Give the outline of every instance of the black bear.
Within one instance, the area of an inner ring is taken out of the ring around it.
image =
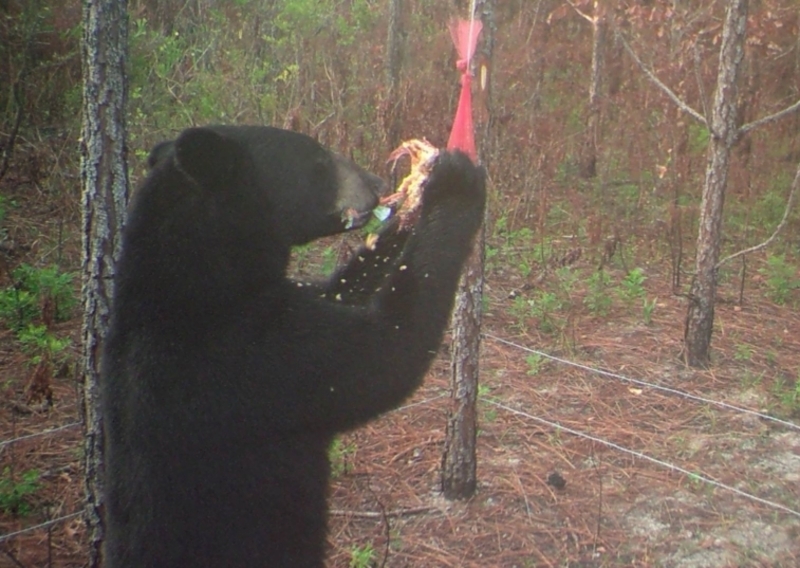
[[[341,232],[340,179],[308,178],[306,148],[275,144],[266,154],[259,149],[259,130],[214,127],[186,129],[171,146],[158,148],[151,171],[133,198],[117,267],[110,329],[104,350],[101,395],[105,432],[105,557],[108,568],[243,567],[320,567],[324,565],[329,467],[327,450],[335,434],[355,427],[400,404],[422,382],[447,326],[459,275],[483,216],[485,189],[484,172],[461,153],[440,153],[425,189],[420,218],[409,231],[390,223],[373,249],[363,249],[325,285],[301,285],[285,276],[291,244],[328,232],[328,218],[338,216]],[[303,199],[286,196],[310,179],[319,185],[299,189]],[[307,226],[289,227],[281,216]],[[283,168],[284,175],[271,176],[271,167]],[[266,138],[285,136],[261,129]]]

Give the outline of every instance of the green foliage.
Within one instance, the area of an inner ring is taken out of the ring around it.
[[[25,263],[16,268],[12,273],[14,284],[0,292],[0,317],[10,329],[18,332],[26,327],[35,319],[43,317],[41,311],[46,304],[50,304],[54,310],[55,321],[66,321],[70,316],[77,301],[73,288],[73,274],[63,273],[55,266],[36,268]]]
[[[534,265],[528,256],[521,256],[517,266],[521,276],[526,279],[529,277],[532,272]]]
[[[496,218],[493,228],[492,235],[491,234],[492,239],[499,239],[503,238],[508,232],[508,217],[503,214]]]
[[[131,148],[144,148],[190,124],[225,122],[281,124],[286,116],[307,105],[314,108],[302,117],[314,122],[330,114],[349,115],[347,122],[359,117],[375,121],[375,112],[361,94],[348,96],[363,85],[362,79],[350,81],[349,74],[358,75],[363,68],[362,52],[346,47],[356,45],[375,28],[384,11],[370,0],[353,0],[345,3],[334,0],[235,0],[210,6],[202,18],[176,18],[171,33],[164,34],[162,29],[143,18],[132,21],[130,37],[130,70]],[[335,56],[326,46],[336,46]],[[344,97],[353,104],[341,105]]]
[[[705,487],[705,482],[703,478],[698,474],[693,473],[689,473],[687,478],[693,491],[699,492]]]
[[[370,568],[375,557],[375,552],[371,543],[367,543],[366,545],[360,547],[354,545],[350,550],[351,557],[349,565],[350,568]]]
[[[769,296],[776,304],[785,304],[793,290],[800,288],[800,278],[797,277],[797,269],[786,262],[785,255],[770,255],[767,259],[767,266],[758,271],[766,278],[767,284],[769,288]]]
[[[495,225],[495,233],[498,238],[503,238],[505,246],[513,248],[518,247],[525,247],[533,236],[533,231],[527,227],[521,227],[512,231],[507,225],[507,216],[499,218]]]
[[[556,333],[562,329],[566,318],[561,313],[571,305],[571,296],[579,279],[579,275],[569,267],[561,267],[555,271],[556,285],[546,289],[537,290],[531,298],[521,294],[515,296],[508,312],[516,319],[516,326],[522,330],[526,329],[528,318],[538,319],[538,328],[544,333]]]
[[[130,106],[134,124],[157,132],[161,130],[172,131],[192,123],[223,122],[228,114],[225,109],[229,101],[223,87],[224,75],[212,72],[213,45],[202,45],[176,31],[165,35],[159,30],[150,28],[146,20],[140,19],[133,22],[130,37]],[[150,146],[137,141],[137,129],[131,129],[132,147]]]
[[[317,33],[321,27],[328,25],[334,17],[333,2],[322,0],[284,0],[281,4],[281,8],[275,19],[275,24],[278,29],[287,34],[296,34],[300,36]]]
[[[589,310],[592,314],[603,316],[607,315],[613,303],[613,300],[608,290],[611,280],[609,274],[601,269],[594,272],[588,279],[588,291],[583,303]]]
[[[564,306],[562,301],[554,292],[539,291],[535,300],[531,303],[532,315],[539,319],[539,327],[545,333],[555,333],[560,327],[560,321],[555,314]]]
[[[340,437],[335,437],[328,450],[328,456],[330,464],[332,477],[339,477],[348,472],[348,462],[355,453],[357,448],[354,443],[345,444]]]
[[[792,178],[787,172],[776,172],[770,176],[769,186],[763,194],[759,197],[754,205],[751,202],[752,214],[752,222],[755,227],[768,227],[772,228],[776,227],[783,217],[787,202],[786,190],[791,186]]]
[[[568,266],[564,266],[557,269],[555,273],[557,277],[560,289],[568,298],[574,290],[575,286],[578,282],[579,278],[578,274]]]
[[[778,376],[772,385],[771,390],[772,395],[778,399],[782,411],[788,416],[800,415],[800,373],[799,371],[792,385],[784,376]]]
[[[32,508],[28,498],[40,488],[39,481],[40,476],[38,470],[29,470],[23,473],[19,480],[15,480],[11,473],[11,468],[5,467],[0,482],[0,509],[6,514],[24,516],[30,513]]]
[[[737,344],[735,350],[734,359],[738,361],[750,361],[752,357],[752,347],[747,344]]]
[[[548,242],[540,243],[534,246],[533,251],[533,258],[544,264],[549,259],[553,252],[553,248],[549,241]]]
[[[646,292],[643,285],[647,278],[641,268],[637,267],[630,271],[621,282],[621,286],[625,297],[628,300],[635,300],[644,296]]]
[[[55,315],[56,321],[64,321],[71,317],[73,309],[77,302],[73,287],[73,273],[62,273],[57,266],[37,268],[23,263],[15,272],[15,276],[24,288],[37,295],[40,301],[50,298],[55,304]]]
[[[791,415],[795,415],[800,413],[800,374],[799,372],[795,382],[794,387],[787,387],[781,395],[781,402]]]
[[[777,353],[773,350],[768,350],[765,355],[768,365],[772,366],[776,365],[777,361]]]
[[[499,253],[499,249],[487,244],[485,251],[485,270],[487,274],[492,274],[496,268],[496,264],[495,260]]]
[[[48,332],[46,325],[35,326],[29,325],[19,332],[18,338],[22,346],[23,351],[30,356],[29,363],[36,365],[43,361],[48,361],[58,363],[64,359],[64,352],[71,343],[70,338],[59,338]]]
[[[332,274],[336,267],[337,263],[337,252],[335,248],[329,246],[324,249],[322,253],[323,261],[322,268],[322,272],[324,275],[328,275]]]
[[[495,421],[497,417],[497,408],[493,405],[482,405],[483,411],[482,421],[486,423],[490,423]],[[491,394],[492,388],[484,383],[478,383],[478,393],[477,398],[480,400],[493,401],[497,400]]]
[[[702,155],[706,151],[710,137],[710,131],[706,126],[690,121],[688,125],[689,152],[696,155]]]
[[[298,266],[302,266],[306,261],[309,257],[313,246],[309,243],[303,245],[299,245],[292,248],[292,255],[294,259],[294,263]]]
[[[652,315],[654,311],[657,304],[657,298],[653,298],[652,300],[648,300],[647,298],[643,298],[643,320],[646,325],[650,325],[652,321]]]
[[[531,353],[525,359],[528,366],[527,374],[530,376],[534,376],[540,373],[541,370],[544,363],[544,358],[540,355],[535,353]]]
[[[498,246],[487,246],[486,259],[487,273],[491,273],[498,264],[516,267],[522,278],[527,278],[532,273],[539,258],[536,253],[536,249],[533,245],[534,231],[528,227],[522,227],[513,230],[508,227],[508,216],[502,215],[495,221],[492,232],[491,240],[496,242]]]
[[[22,290],[15,286],[12,286],[0,291],[0,317],[10,329],[17,331],[22,329],[38,316],[39,310],[38,300],[35,295],[26,290]]]
[[[61,3],[49,2],[45,0],[26,0],[22,2],[0,2],[0,56],[3,62],[3,77],[0,90],[0,119],[6,135],[14,121],[13,117],[21,106],[24,111],[23,129],[30,126],[74,124],[80,115],[80,98],[76,101],[72,96],[77,82],[80,87],[77,51],[80,43],[74,33],[79,26],[64,30],[56,28],[65,25]]]

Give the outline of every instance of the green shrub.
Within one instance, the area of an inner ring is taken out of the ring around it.
[[[601,269],[593,273],[588,280],[588,292],[584,300],[584,304],[592,314],[603,316],[607,315],[613,303],[612,298],[608,290],[611,280],[607,272]]]
[[[15,284],[0,291],[0,317],[10,329],[18,332],[24,329],[35,320],[43,317],[42,308],[49,304],[53,310],[53,316],[56,322],[68,320],[77,302],[73,287],[73,274],[63,273],[55,266],[37,268],[27,264],[22,264],[11,273]]]
[[[21,330],[37,317],[40,311],[37,297],[29,291],[20,289],[16,286],[12,286],[0,291],[0,320],[4,321],[6,326],[15,331]]]
[[[331,476],[336,478],[348,472],[348,460],[356,453],[356,445],[351,443],[345,444],[339,436],[332,441],[328,451],[328,456],[331,468]]]
[[[538,292],[536,298],[531,305],[531,311],[533,316],[539,319],[539,327],[543,333],[554,333],[560,329],[561,325],[560,319],[555,315],[564,308],[564,303],[558,295],[552,292],[547,292],[542,290]]]
[[[65,349],[70,345],[71,341],[67,338],[59,338],[48,331],[45,325],[36,326],[29,324],[26,328],[20,331],[18,336],[19,340],[22,345],[22,349],[30,358],[29,362],[34,365],[37,365],[43,361],[48,361],[58,365],[63,361]]]
[[[631,270],[622,281],[621,284],[624,294],[627,300],[634,300],[643,297],[645,294],[645,290],[643,285],[647,278],[641,268],[638,267]]]
[[[375,554],[372,544],[368,543],[362,547],[356,546],[351,547],[351,553],[350,568],[369,568],[372,564]]]
[[[12,477],[10,467],[5,467],[0,482],[0,509],[6,514],[22,516],[29,514],[32,508],[28,498],[39,489],[39,472],[36,470],[29,470],[23,473],[20,479],[16,480]]]
[[[786,262],[785,255],[770,255],[767,260],[767,266],[758,271],[766,278],[767,284],[769,288],[769,296],[776,304],[785,304],[793,290],[800,288],[800,278],[797,277],[797,271],[795,267]]]

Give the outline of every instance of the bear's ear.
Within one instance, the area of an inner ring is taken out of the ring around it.
[[[207,128],[191,128],[182,132],[175,142],[175,162],[179,169],[201,186],[207,189],[216,190],[235,184],[242,174],[245,158],[244,151],[236,142]]]
[[[153,169],[168,158],[171,158],[171,153],[174,146],[174,141],[161,141],[152,148],[147,160],[147,165],[149,169]]]

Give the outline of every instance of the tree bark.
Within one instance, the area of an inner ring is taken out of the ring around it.
[[[483,291],[485,234],[482,227],[477,237],[475,247],[464,271],[457,294],[453,318],[453,336],[451,348],[451,410],[448,417],[442,465],[442,492],[447,499],[467,499],[473,495],[477,486],[477,460],[476,443],[478,422],[477,417],[477,400],[479,376],[480,333],[482,316],[481,301]]]
[[[99,394],[98,383],[102,345],[108,328],[113,277],[120,248],[120,237],[128,196],[128,182],[125,110],[127,95],[126,69],[127,51],[127,0],[85,0],[83,7],[82,61],[84,78],[83,99],[83,124],[81,153],[83,248],[82,271],[82,296],[84,311],[82,330],[83,396],[82,413],[85,429],[85,487],[87,500],[86,515],[90,545],[90,568],[102,566],[103,514],[103,440],[102,417],[99,412]]]
[[[606,45],[607,32],[606,9],[605,5],[596,0],[594,1],[593,16],[587,19],[591,23],[593,35],[592,51],[591,74],[589,92],[589,112],[580,169],[581,176],[586,179],[594,178],[597,174],[597,143],[599,134],[600,102],[604,56]]]
[[[723,28],[717,84],[710,125],[711,133],[709,154],[701,205],[695,275],[692,283],[689,306],[686,318],[684,355],[687,364],[693,367],[707,367],[710,362],[710,348],[714,317],[717,268],[720,252],[722,217],[731,148],[739,138],[737,98],[744,51],[748,5],[747,0],[731,0],[728,5]]]
[[[468,261],[457,292],[453,317],[453,338],[451,348],[451,385],[452,407],[448,417],[445,444],[442,461],[442,492],[447,499],[467,499],[473,495],[477,486],[477,400],[479,376],[480,333],[482,316],[482,297],[484,280],[485,232],[483,226],[478,234],[472,254]],[[483,22],[483,50],[487,61],[491,62],[494,33],[494,0],[477,0],[476,13]],[[490,86],[491,78],[487,77],[485,87],[487,91],[485,100],[491,118]],[[480,137],[484,144],[488,139],[491,122],[489,117]]]
[[[402,24],[403,0],[390,0],[389,19],[387,45],[386,83],[387,87],[384,126],[388,141],[389,148],[394,150],[400,143],[400,133],[397,109],[399,105],[398,95],[402,65],[402,47],[403,28]]]

